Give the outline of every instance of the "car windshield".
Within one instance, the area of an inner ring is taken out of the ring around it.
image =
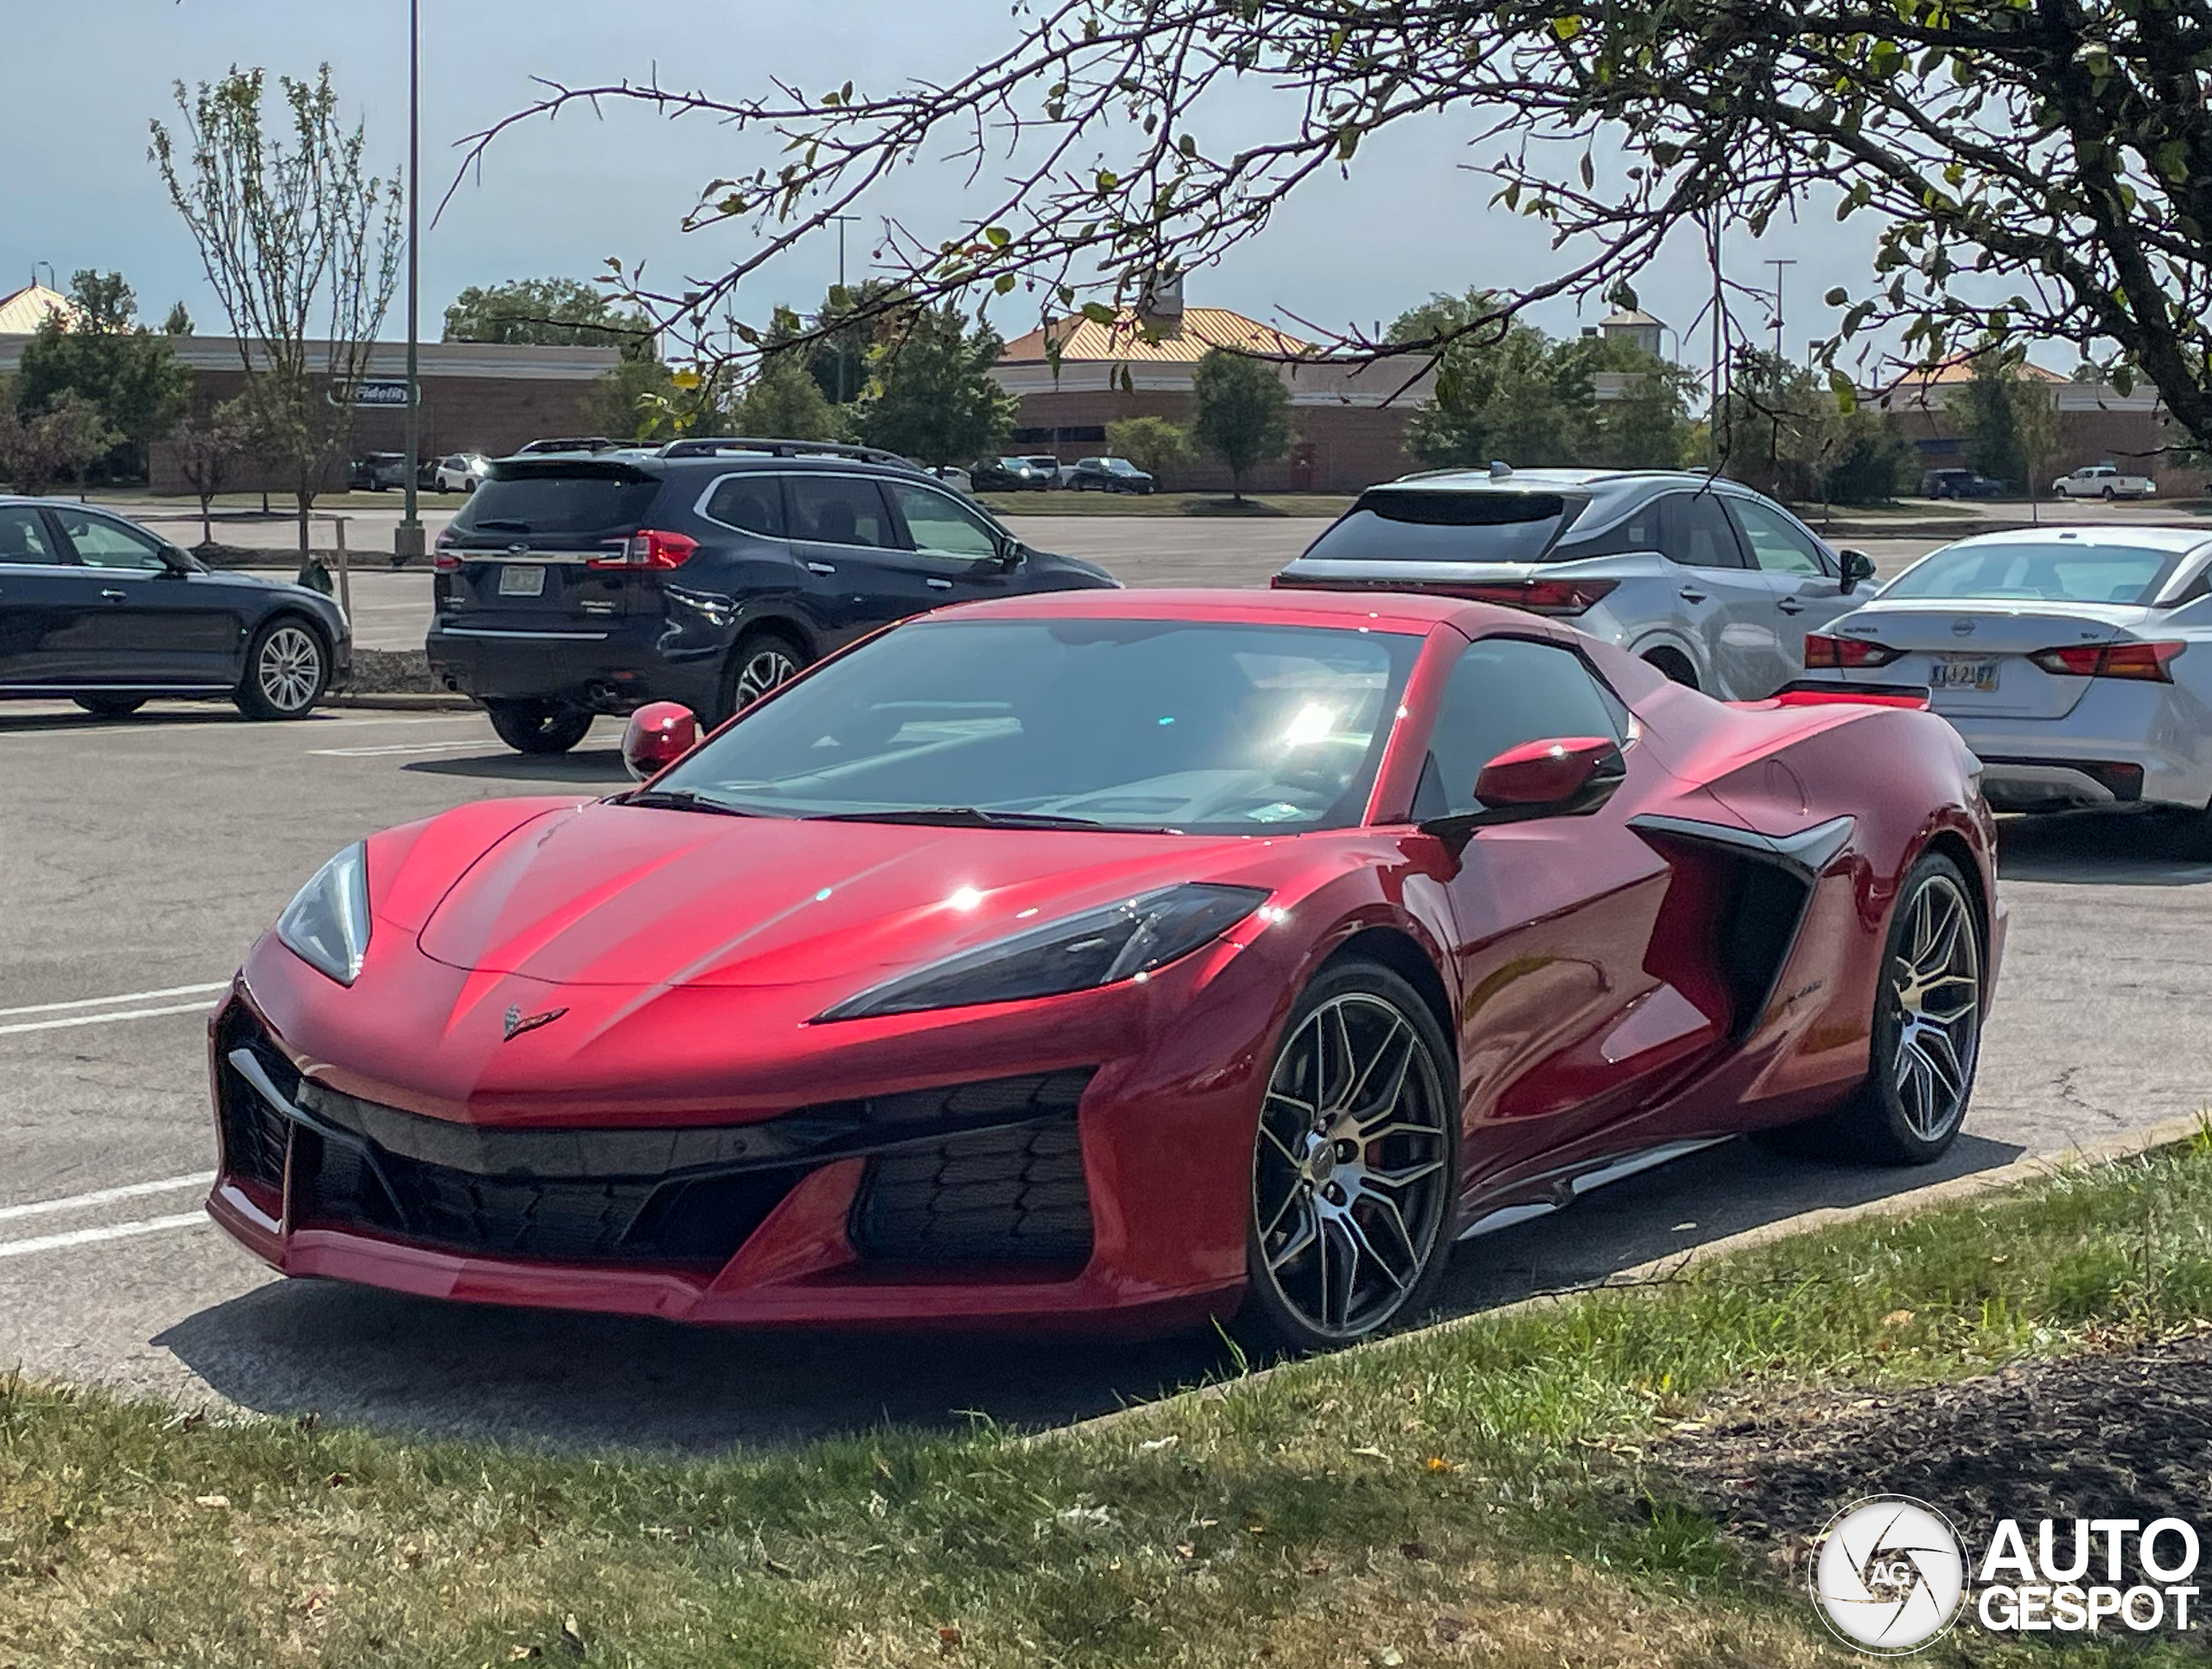
[[[1967,600],[1979,599],[2134,605],[2148,604],[2181,558],[2182,553],[2114,544],[2026,543],[1956,546],[1936,551],[1891,582],[1881,594],[1886,599]]]
[[[1471,562],[1519,562],[1541,559],[1571,515],[1568,499],[1555,492],[1440,489],[1371,489],[1303,554],[1317,560]]]
[[[1131,461],[1124,459],[1115,458],[1103,460],[1103,467],[1114,473],[1141,473]]]
[[[926,621],[899,628],[766,701],[654,785],[760,815],[892,818],[954,811],[993,820],[1199,833],[1288,833],[1355,825],[1362,816],[1400,694],[1422,640],[1405,633],[1253,624],[1084,618]]]

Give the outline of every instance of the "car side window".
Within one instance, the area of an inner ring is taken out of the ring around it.
[[[829,543],[894,549],[901,548],[877,483],[872,479],[851,476],[795,474],[786,479],[791,536]]]
[[[750,473],[726,477],[711,489],[701,513],[713,520],[753,534],[779,538],[785,536],[786,527],[783,497],[779,477],[763,473]]]
[[[906,524],[915,549],[925,554],[972,559],[994,557],[999,553],[1000,542],[996,534],[980,518],[946,494],[900,481],[885,484]]]
[[[56,512],[64,531],[81,562],[91,568],[162,572],[167,566],[162,557],[160,543],[152,536],[119,524],[79,511],[65,510]]]
[[[0,506],[0,564],[25,565],[59,564],[63,559],[38,510],[29,506]]]
[[[1671,492],[1661,504],[1662,550],[1677,563],[1697,568],[1740,568],[1747,566],[1735,530],[1715,492]]]
[[[1628,710],[1574,652],[1560,646],[1508,637],[1479,639],[1461,654],[1451,671],[1413,809],[1416,820],[1479,809],[1472,788],[1483,767],[1511,747],[1545,739],[1599,736],[1624,741],[1628,733]]]
[[[1731,499],[1729,507],[1759,570],[1818,578],[1828,572],[1815,544],[1783,514],[1755,500]]]

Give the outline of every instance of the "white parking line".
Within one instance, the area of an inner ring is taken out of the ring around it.
[[[17,1241],[0,1241],[0,1260],[99,1242],[206,1225],[211,1222],[203,1212],[194,1211],[102,1228],[67,1232]]]
[[[161,998],[210,994],[227,989],[230,980],[147,990],[109,996],[73,999],[0,1009],[0,1019],[28,1015],[54,1012],[65,1010],[104,1007],[116,1004],[143,1001]]]
[[[194,1175],[112,1187],[78,1195],[0,1208],[0,1222],[35,1215],[88,1209],[122,1200],[209,1185],[210,1178],[204,1175]]]
[[[481,750],[490,745],[489,739],[479,737],[465,740],[437,743],[378,745],[315,749],[308,751],[315,757],[362,758],[399,754],[424,753],[468,749]]]
[[[55,1019],[0,1026],[0,1037],[53,1030],[100,1025],[149,1018],[208,1012],[209,1005],[205,1001]]]

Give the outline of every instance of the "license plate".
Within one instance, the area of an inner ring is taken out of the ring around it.
[[[1993,693],[1997,688],[1999,662],[1993,658],[1944,657],[1936,659],[1932,666],[1929,679],[1930,688],[1937,689],[1961,689]]]
[[[543,594],[546,571],[543,566],[510,564],[502,568],[498,589],[501,596],[537,597]]]

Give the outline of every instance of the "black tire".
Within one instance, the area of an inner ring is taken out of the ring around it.
[[[87,713],[104,718],[121,718],[133,714],[145,704],[148,696],[110,694],[79,694],[70,697],[74,703]]]
[[[1349,960],[1326,968],[1302,995],[1286,1024],[1263,1088],[1248,1196],[1248,1288],[1233,1329],[1248,1351],[1310,1353],[1357,1343],[1426,1311],[1448,1262],[1457,1207],[1459,1140],[1459,1082],[1453,1053],[1430,1006],[1403,977],[1377,963]],[[1371,1082],[1379,1073],[1393,1074],[1386,1101]]]
[[[495,732],[508,746],[523,754],[546,756],[566,753],[582,741],[591,727],[594,715],[588,710],[550,701],[487,701],[487,712]]]
[[[786,633],[768,628],[756,628],[743,634],[733,649],[724,667],[716,712],[709,719],[717,726],[801,670],[810,663],[804,649]]]
[[[1953,860],[1929,853],[1910,870],[1891,914],[1872,1021],[1869,1075],[1849,1104],[1831,1115],[1770,1134],[1771,1145],[1831,1159],[1899,1165],[1930,1164],[1948,1151],[1957,1137],[1972,1093],[1981,1032],[1986,946],[1977,887]],[[1946,912],[1955,912],[1956,949],[1938,965],[1933,956],[1948,933],[1941,923]],[[1942,1015],[1907,1011],[1948,988]],[[1920,948],[1924,923],[1933,920],[1936,943]]]
[[[2100,495],[2102,499],[2108,503],[2113,500],[2116,495],[2114,488],[2111,485],[2107,485],[2101,488]]]
[[[1660,671],[1672,682],[1694,690],[1700,689],[1694,668],[1685,656],[1672,649],[1657,649],[1643,657],[1646,663]]]
[[[330,646],[321,628],[302,617],[283,613],[264,622],[249,640],[243,674],[232,698],[244,715],[256,720],[296,720],[307,716],[327,689],[330,675]]]

